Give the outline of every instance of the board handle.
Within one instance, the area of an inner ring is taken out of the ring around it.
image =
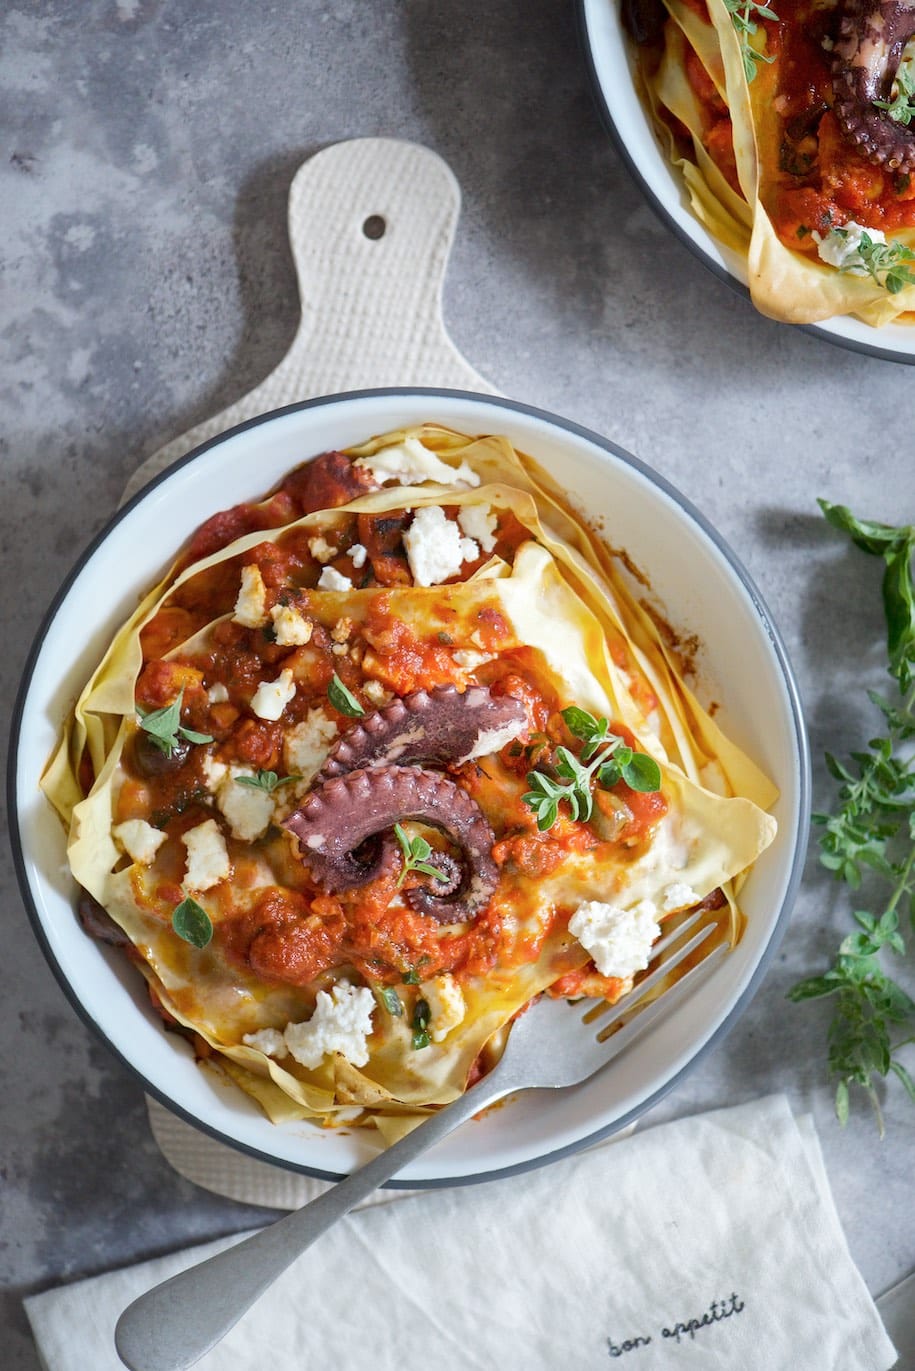
[[[460,210],[460,188],[451,170],[438,155],[421,146],[395,139],[365,138],[332,145],[313,156],[297,172],[290,189],[288,223],[301,300],[301,320],[289,351],[271,374],[239,400],[160,449],[135,472],[124,495],[125,501],[169,464],[199,444],[252,417],[295,402],[344,391],[389,386],[430,386],[496,393],[494,387],[469,364],[448,337],[442,314],[443,284]]]

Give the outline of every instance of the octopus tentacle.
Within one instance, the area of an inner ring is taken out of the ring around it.
[[[444,923],[468,922],[486,906],[498,882],[498,869],[490,853],[495,840],[493,830],[473,799],[447,776],[417,767],[380,766],[359,769],[328,779],[311,791],[300,808],[285,820],[283,826],[298,839],[300,858],[314,880],[331,894],[354,887],[390,871],[398,859],[395,842],[389,830],[402,819],[414,819],[440,828],[461,850],[464,870],[456,887],[448,863],[442,863],[448,880],[441,895],[422,885],[405,893],[413,908]],[[354,853],[374,835],[381,835],[376,850],[363,862]]]
[[[457,763],[498,750],[527,727],[527,715],[522,703],[509,696],[494,698],[486,687],[471,686],[462,694],[452,685],[412,693],[365,717],[348,730],[330,751],[316,780],[316,784],[357,769],[407,763]]]
[[[845,0],[840,5],[838,35],[834,46],[832,77],[835,114],[846,137],[872,162],[903,173],[915,172],[915,128],[903,125],[874,104],[875,100],[888,100],[904,49],[915,33],[915,2],[903,0]]]

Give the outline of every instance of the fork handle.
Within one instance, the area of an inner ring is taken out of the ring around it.
[[[131,1371],[186,1371],[214,1346],[293,1261],[340,1218],[409,1163],[481,1109],[510,1092],[510,1084],[500,1088],[493,1072],[394,1144],[310,1203],[231,1247],[170,1278],[139,1297],[121,1314],[114,1333],[118,1356]]]

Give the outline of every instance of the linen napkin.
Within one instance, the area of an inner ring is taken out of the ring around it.
[[[338,1371],[401,1371],[405,1364],[479,1371],[553,1371],[558,1365],[589,1371],[617,1362],[633,1371],[795,1371],[888,1371],[897,1357],[864,1284],[851,1260],[832,1201],[812,1120],[795,1120],[783,1095],[648,1129],[610,1147],[598,1147],[539,1170],[495,1182],[412,1195],[348,1216],[302,1256],[198,1367],[203,1371],[298,1371],[330,1364]],[[123,1371],[112,1342],[120,1310],[147,1287],[236,1240],[230,1239],[32,1297],[25,1305],[47,1371]]]

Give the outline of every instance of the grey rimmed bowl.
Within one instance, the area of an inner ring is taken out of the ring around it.
[[[254,419],[195,450],[140,491],[89,547],[58,594],[35,640],[15,707],[8,779],[12,841],[25,905],[46,957],[78,1012],[161,1103],[200,1129],[258,1158],[313,1175],[336,1178],[364,1162],[378,1145],[373,1132],[321,1129],[304,1122],[275,1127],[242,1092],[220,1087],[197,1066],[185,1041],[166,1031],[149,1005],[142,980],[124,957],[86,937],[75,916],[76,889],[66,867],[64,830],[37,787],[68,709],[141,593],[157,580],[180,544],[210,513],[263,493],[295,464],[328,448],[351,446],[377,433],[432,420],[470,434],[501,433],[553,473],[614,546],[622,546],[644,568],[673,625],[701,641],[700,670],[723,703],[717,719],[778,784],[778,839],[757,863],[741,894],[748,925],[741,943],[690,1001],[641,1039],[604,1074],[566,1092],[529,1092],[453,1135],[394,1182],[412,1187],[480,1181],[544,1164],[624,1128],[664,1096],[733,1025],[757,988],[784,930],[801,873],[809,814],[809,757],[797,690],[781,641],[761,597],[733,552],[688,500],[645,465],[609,441],[559,417],[510,401],[439,389],[392,389],[328,396]]]

